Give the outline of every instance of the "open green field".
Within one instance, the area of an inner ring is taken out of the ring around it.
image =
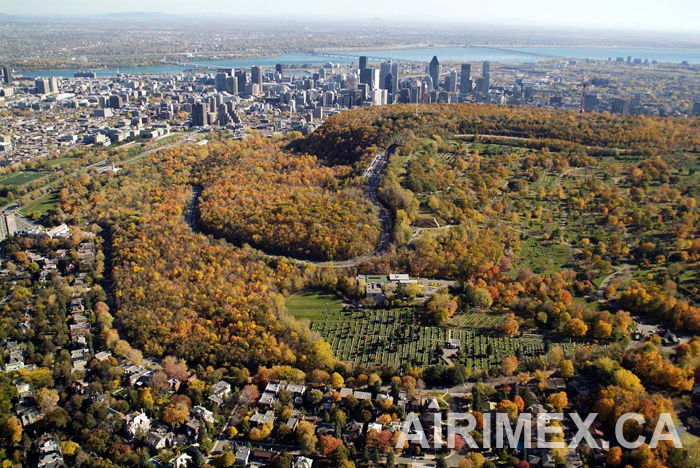
[[[67,163],[78,160],[80,158],[70,157],[59,157],[59,158],[48,160],[45,162],[46,166],[53,168],[54,167],[58,165]]]
[[[53,192],[41,197],[35,200],[20,210],[23,215],[29,216],[36,212],[40,213],[40,215],[44,215],[49,211],[55,209],[59,201],[59,197],[57,193]]]
[[[41,171],[22,171],[0,179],[0,185],[9,186],[21,186],[29,183],[42,177],[48,173]]]
[[[299,319],[312,321],[329,319],[332,320],[342,320],[343,317],[341,313],[342,305],[340,298],[335,294],[319,291],[303,291],[289,297],[286,303],[287,310],[296,318]]]

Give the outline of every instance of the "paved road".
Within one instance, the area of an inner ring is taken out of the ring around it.
[[[374,251],[351,259],[339,261],[313,261],[293,258],[286,256],[263,253],[268,258],[276,259],[289,258],[298,262],[309,263],[320,267],[337,268],[347,268],[355,266],[374,256],[381,256],[386,252],[391,244],[393,233],[393,218],[390,210],[378,198],[378,190],[382,176],[389,163],[389,157],[396,147],[392,146],[388,151],[377,154],[362,175],[368,180],[364,193],[368,200],[378,208],[381,227],[380,239]],[[193,185],[193,194],[187,210],[186,219],[187,224],[192,228],[194,232],[199,232],[197,225],[197,210],[203,187]]]
[[[192,198],[188,206],[186,217],[186,221],[187,225],[191,228],[193,232],[198,233],[199,231],[197,220],[197,212],[202,191],[203,191],[203,187],[198,185],[191,185],[193,194]]]
[[[631,265],[626,263],[616,267],[616,271],[612,273],[607,276],[602,280],[597,292],[597,299],[599,303],[603,303],[608,302],[604,295],[605,290],[616,277],[628,274],[634,267]]]

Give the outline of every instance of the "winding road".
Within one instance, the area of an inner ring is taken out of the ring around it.
[[[259,249],[267,258],[276,259],[288,258],[300,263],[313,264],[320,267],[335,268],[351,268],[374,256],[381,256],[389,249],[393,235],[393,218],[390,209],[378,199],[378,190],[382,176],[389,163],[389,157],[393,152],[396,146],[391,146],[388,150],[377,154],[362,174],[367,180],[364,193],[368,200],[378,209],[381,228],[380,238],[374,251],[351,259],[336,261],[313,261],[286,256],[269,254]],[[203,187],[196,185],[192,185],[192,198],[189,204],[186,215],[186,224],[196,233],[201,232],[198,223],[198,209]]]

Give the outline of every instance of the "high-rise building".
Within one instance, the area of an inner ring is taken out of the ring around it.
[[[409,102],[412,103],[417,103],[421,101],[421,88],[418,86],[413,86],[410,88],[409,97]]]
[[[368,85],[370,91],[379,88],[379,74],[380,70],[373,68],[365,68],[360,70],[360,83]]]
[[[386,76],[390,74],[391,72],[391,68],[392,62],[382,62],[380,66],[380,74],[379,78],[380,86],[381,89],[389,89],[387,88],[386,87]]]
[[[700,102],[695,102],[693,105],[692,111],[692,115],[696,116],[700,116]]]
[[[217,91],[221,92],[226,91],[227,87],[227,81],[228,75],[224,72],[221,72],[221,71],[216,74],[215,79],[215,87]]]
[[[49,80],[44,78],[37,78],[36,80],[35,78],[35,83],[36,93],[39,94],[45,95],[50,93],[50,87]]]
[[[279,63],[275,65],[275,71],[281,75],[282,77],[284,70],[283,64],[279,64]]]
[[[421,84],[420,97],[420,102],[424,103],[428,103],[429,101],[429,97],[431,89],[430,90],[431,87],[427,81],[423,81]]]
[[[471,64],[461,64],[461,73],[460,92],[463,94],[467,94],[472,91],[471,70]]]
[[[208,106],[204,103],[200,102],[196,102],[192,107],[191,120],[191,125],[197,127],[207,126],[208,122],[207,123]]]
[[[58,81],[57,77],[53,77],[49,78],[49,92],[53,94],[58,93],[59,91]]]
[[[457,71],[454,69],[452,69],[449,76],[450,80],[449,81],[449,86],[447,86],[447,91],[452,93],[457,92]]]
[[[399,79],[399,73],[398,62],[390,61],[386,62],[383,62],[380,67],[380,72],[379,81],[381,89],[388,89],[386,82],[386,76],[390,74],[392,75],[391,89],[395,91],[399,89],[398,83]]]
[[[386,91],[390,94],[396,93],[393,87],[393,83],[394,81],[393,76],[391,72],[389,72],[384,78],[382,89],[388,90]]]
[[[367,64],[368,60],[367,56],[360,56],[359,59],[359,68],[360,70],[365,69],[367,68]]]
[[[621,114],[625,115],[629,113],[629,102],[622,98],[615,98],[612,103],[611,112],[617,114]]]
[[[475,90],[476,88],[476,93],[481,95],[484,94],[484,87],[485,89],[484,82],[484,77],[480,77],[476,79],[476,83]]]
[[[482,76],[484,80],[482,93],[483,92],[484,94],[488,94],[490,87],[490,62],[488,61],[484,61],[483,63],[482,72]]]
[[[113,109],[119,109],[124,106],[123,105],[123,101],[121,96],[117,95],[113,95],[109,97],[109,107]]]
[[[234,76],[228,76],[226,79],[226,92],[230,94],[234,95],[238,94],[238,81],[236,77]]]
[[[399,66],[398,62],[392,62],[391,71],[392,76],[393,80],[392,87],[394,94],[397,94],[399,89]]]
[[[433,89],[438,89],[439,77],[440,67],[438,59],[435,55],[431,61],[429,65],[429,73],[432,80]]]
[[[235,75],[237,79],[238,91],[240,93],[244,93],[247,82],[247,75],[245,70],[239,70],[237,71],[236,71]]]
[[[5,84],[12,84],[13,82],[12,71],[9,66],[5,66],[2,68],[3,74],[3,80]]]
[[[263,71],[261,67],[257,66],[253,66],[252,68],[251,66],[251,83],[253,84],[257,84],[261,86],[262,86],[263,80]]]
[[[594,111],[597,105],[598,100],[597,95],[596,93],[585,93],[584,96],[584,101],[583,105],[584,109],[585,112],[589,112]]]

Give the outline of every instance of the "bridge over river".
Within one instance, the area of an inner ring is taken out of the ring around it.
[[[459,47],[481,50],[504,55],[530,57],[544,59],[559,59],[564,57],[547,54],[544,54],[535,50],[511,49],[501,47],[473,44],[464,44]],[[335,58],[349,60],[358,60],[363,55],[355,53],[351,53],[328,51],[312,51],[307,52],[310,55],[321,57]],[[400,63],[427,63],[427,61],[417,59],[413,60],[384,56],[368,55],[374,53],[369,50],[366,56],[368,61],[392,61]],[[439,58],[439,49],[435,49],[438,56]],[[412,49],[406,49],[407,51]]]

